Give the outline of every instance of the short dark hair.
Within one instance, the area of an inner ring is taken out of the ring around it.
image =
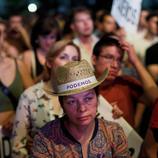
[[[148,14],[146,18],[146,20],[147,22],[154,17],[158,17],[158,12],[152,12]]]
[[[37,42],[38,36],[40,35],[44,36],[42,35],[47,35],[53,31],[51,30],[56,30],[56,40],[59,40],[61,35],[60,34],[61,31],[60,30],[59,24],[58,24],[57,20],[54,19],[50,16],[46,16],[48,17],[44,17],[40,18],[40,16],[34,25],[31,32],[31,44],[34,50],[36,50],[38,47],[39,46]]]
[[[91,9],[86,8],[88,7],[82,6],[78,6],[80,7],[73,8],[71,13],[70,16],[71,22],[69,23],[73,23],[75,20],[75,18],[76,14],[81,13],[86,13],[90,15],[92,18],[92,14],[90,10]]]
[[[99,20],[102,24],[103,22],[105,17],[108,16],[112,16],[110,12],[105,12],[100,16]]]
[[[93,55],[97,57],[99,57],[100,54],[103,47],[112,46],[116,46],[117,47],[123,52],[122,48],[121,47],[118,39],[114,37],[107,35],[106,35],[102,37],[95,45],[93,49]]]

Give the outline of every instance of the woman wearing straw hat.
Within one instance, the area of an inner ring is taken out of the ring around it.
[[[118,124],[111,122],[106,121],[102,119],[97,119],[96,114],[98,103],[98,98],[97,100],[98,93],[97,86],[104,80],[107,75],[107,70],[105,70],[104,74],[97,80],[91,67],[85,59],[81,61],[71,62],[65,65],[58,68],[56,72],[56,81],[52,83],[53,88],[54,92],[51,93],[59,96],[59,100],[65,114],[63,117],[50,122],[43,127],[34,138],[33,146],[31,152],[31,156],[34,158],[48,157],[51,158],[67,158],[65,157],[73,158],[77,158],[81,157],[86,158],[100,158],[125,157],[129,157],[128,152],[127,146],[127,142],[126,138],[122,129]]]
[[[12,157],[17,158],[28,157],[29,153],[29,148],[30,148],[32,144],[32,140],[34,136],[38,130],[40,128],[46,123],[56,118],[57,117],[61,117],[63,113],[62,109],[59,104],[58,97],[56,96],[49,95],[45,89],[50,89],[50,80],[54,80],[54,72],[57,67],[65,64],[70,61],[73,61],[80,60],[80,53],[79,48],[70,41],[65,40],[61,40],[61,41],[56,42],[51,48],[47,55],[46,61],[47,67],[47,72],[44,79],[44,82],[40,82],[26,90],[21,96],[18,107],[16,113],[16,117],[14,122],[13,133],[12,143],[13,151]]]

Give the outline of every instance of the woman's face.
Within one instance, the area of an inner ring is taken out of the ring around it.
[[[46,35],[39,35],[38,39],[38,43],[40,48],[41,49],[46,52],[48,52],[52,44],[53,45],[56,41],[56,37],[57,39],[56,34],[55,32],[51,32],[50,34]]]
[[[79,61],[80,59],[79,53],[77,49],[72,45],[67,45],[54,59],[50,64],[49,62],[50,68],[51,66],[54,70],[55,69],[60,66],[62,66],[71,61]]]
[[[63,99],[63,104],[62,106],[66,115],[68,116],[70,125],[72,125],[78,127],[90,125],[94,120],[96,116],[97,107],[98,103],[96,94],[94,89],[91,89],[81,93],[67,96],[66,95]]]

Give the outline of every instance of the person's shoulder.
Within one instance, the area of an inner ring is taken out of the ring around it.
[[[30,49],[23,52],[25,55],[31,55],[33,52],[34,51]]]
[[[51,121],[47,123],[40,129],[40,133],[42,133],[45,137],[50,138],[48,137],[53,136],[53,134],[57,133],[54,131],[58,131],[56,130],[60,129],[60,118],[58,118],[56,119]]]
[[[98,42],[99,40],[99,38],[94,34],[92,34],[92,38],[94,42]]]
[[[12,66],[15,65],[15,61],[14,58],[6,56],[4,59],[4,63],[5,63]]]
[[[119,78],[123,80],[138,80],[134,77],[129,75],[122,75],[117,78]]]
[[[99,124],[103,127],[111,131],[118,129],[122,129],[122,128],[117,122],[105,120],[106,119],[99,119]]]
[[[27,96],[34,97],[36,94],[39,95],[42,93],[42,94],[45,93],[44,89],[43,88],[44,84],[41,80],[41,82],[35,84],[25,90],[22,94],[23,96]]]
[[[158,42],[152,45],[147,49],[150,49],[157,48],[158,50]]]
[[[29,58],[31,58],[33,54],[33,50],[29,49],[31,50],[27,50],[23,52],[23,55],[24,59]]]
[[[151,53],[151,52],[154,53],[154,52],[157,53],[158,49],[158,42],[154,44],[147,49],[147,54],[148,52]]]

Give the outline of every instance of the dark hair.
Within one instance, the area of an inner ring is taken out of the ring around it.
[[[59,96],[59,102],[61,106],[63,105],[64,97],[66,96]],[[99,86],[98,86],[94,88],[93,88],[95,92],[97,97],[99,96]]]
[[[92,14],[91,11],[87,8],[83,6],[78,6],[80,7],[73,8],[73,9],[70,15],[70,19],[71,19],[70,23],[72,23],[76,20],[75,19],[76,14],[81,13],[86,13],[90,15],[92,18]]]
[[[102,37],[95,45],[93,49],[93,55],[97,57],[99,57],[100,54],[103,47],[111,46],[115,46],[121,50],[123,53],[123,51],[116,36],[114,37],[107,35],[106,35]]]
[[[38,36],[41,35],[47,35],[53,31],[53,30],[56,31],[56,40],[59,40],[60,38],[60,30],[59,25],[57,21],[51,17],[47,16],[49,17],[43,17],[38,19],[34,25],[32,29],[31,36],[31,44],[34,50],[36,50],[39,46],[37,42]]]
[[[102,22],[104,21],[104,17],[107,16],[112,16],[110,13],[110,12],[105,11],[99,18],[99,22],[103,23]]]
[[[146,18],[147,23],[151,18],[156,17],[158,17],[158,12],[152,12],[148,14]]]

